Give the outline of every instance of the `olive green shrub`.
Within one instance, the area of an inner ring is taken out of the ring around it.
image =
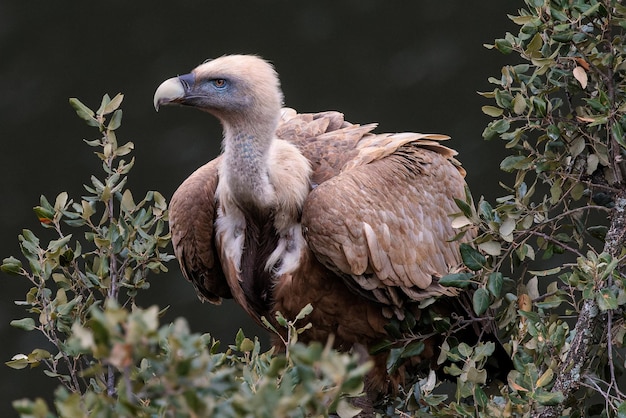
[[[32,231],[24,230],[18,239],[26,265],[14,257],[4,258],[2,272],[26,278],[32,285],[24,300],[15,302],[27,309],[28,316],[11,322],[13,326],[43,335],[50,344],[45,348],[35,348],[29,353],[15,355],[6,365],[16,369],[39,366],[44,374],[59,381],[52,408],[42,398],[17,400],[12,404],[22,417],[155,417],[219,416],[224,417],[328,416],[331,411],[342,417],[353,417],[358,411],[348,400],[360,394],[369,363],[359,364],[357,357],[340,354],[321,344],[302,345],[297,336],[307,327],[305,320],[312,307],[306,307],[293,322],[278,316],[278,322],[288,330],[284,353],[262,352],[259,342],[238,333],[234,344],[220,351],[220,344],[209,336],[191,333],[185,320],[180,318],[169,324],[160,324],[161,309],[157,306],[141,307],[136,305],[135,295],[149,288],[148,274],[167,271],[166,262],[174,258],[164,250],[171,240],[166,225],[168,213],[166,201],[160,193],[150,190],[139,203],[125,186],[134,160],[125,161],[133,150],[133,143],[118,144],[117,133],[122,117],[122,94],[111,98],[105,95],[99,108],[94,112],[77,100],[69,100],[79,117],[98,130],[100,138],[87,142],[102,163],[103,177],[92,176],[85,195],[75,202],[63,192],[52,203],[44,197],[34,211],[42,226],[53,231],[54,238],[45,243]]]
[[[482,134],[486,140],[497,141],[510,152],[499,167],[514,176],[514,184],[502,184],[506,194],[492,203],[485,200],[459,202],[463,214],[456,219],[457,224],[478,230],[471,256],[465,263],[473,272],[465,277],[475,283],[474,304],[475,312],[496,311],[498,327],[504,333],[515,366],[499,396],[491,399],[501,406],[500,416],[623,416],[626,412],[626,397],[620,377],[624,371],[623,347],[625,334],[624,307],[626,303],[625,250],[626,236],[625,139],[626,119],[626,7],[614,0],[524,0],[525,6],[509,19],[519,26],[519,34],[510,33],[487,46],[511,57],[511,64],[503,67],[501,73],[488,79],[494,89],[480,94],[491,101],[482,111],[493,118]]]

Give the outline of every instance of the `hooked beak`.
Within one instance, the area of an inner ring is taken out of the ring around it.
[[[171,78],[163,82],[156,90],[153,101],[156,111],[158,111],[161,105],[166,105],[174,103],[176,104],[180,104],[184,103],[185,98],[190,90],[195,84],[195,75],[191,73],[180,76]]]

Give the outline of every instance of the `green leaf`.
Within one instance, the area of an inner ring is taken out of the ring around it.
[[[72,236],[71,234],[57,240],[53,240],[49,242],[47,250],[51,252],[55,252],[60,249],[62,248],[71,240]]]
[[[512,52],[512,45],[508,40],[504,39],[496,39],[495,42],[495,46],[500,52],[504,54],[508,54]]]
[[[455,202],[464,215],[468,218],[472,218],[472,207],[466,202],[460,199],[454,198]]]
[[[479,244],[478,243],[478,248],[482,251],[489,255],[495,256],[499,256],[501,253],[501,243],[497,241],[491,240],[489,241],[483,242]]]
[[[493,208],[490,204],[490,203],[485,200],[481,200],[479,203],[479,213],[481,218],[487,221],[492,221],[494,218]]]
[[[529,270],[530,275],[540,276],[542,277],[556,274],[560,272],[561,268],[562,267],[558,266],[550,269],[535,271],[537,270]]]
[[[14,369],[22,369],[26,368],[29,364],[29,362],[28,357],[22,354],[18,354],[18,355],[13,356],[12,360],[5,362],[6,365]]]
[[[605,288],[596,293],[596,300],[600,309],[604,311],[612,309],[617,309],[618,305],[616,293],[611,290]]]
[[[541,404],[547,406],[552,406],[560,404],[564,401],[564,397],[561,391],[553,392],[549,392],[542,390],[537,390],[533,395],[534,399]]]
[[[546,133],[549,138],[555,141],[559,139],[561,135],[560,129],[555,125],[551,125],[546,129]]]
[[[26,242],[33,244],[37,246],[39,244],[39,240],[35,234],[31,231],[28,229],[23,229],[22,232],[22,236]]]
[[[452,273],[454,274],[449,274],[439,279],[439,284],[443,286],[448,286],[452,287],[465,288],[472,282],[471,280],[473,276],[469,273]]]
[[[510,20],[511,20],[518,25],[524,25],[530,23],[536,19],[536,17],[531,15],[523,15],[519,16],[513,15],[507,15]]]
[[[503,109],[497,107],[491,106],[482,106],[482,112],[487,115],[493,117],[498,117],[502,115],[503,113]]]
[[[127,143],[119,147],[118,147],[116,152],[117,156],[123,156],[129,154],[134,148],[134,143],[132,142],[127,142]],[[122,174],[126,174],[127,172],[126,173],[122,173]]]
[[[488,397],[479,385],[475,385],[474,388],[474,399],[478,406],[484,410],[487,406],[489,401]]]
[[[620,123],[613,123],[612,128],[612,136],[614,140],[618,143],[624,148],[626,148],[626,142],[624,137],[624,133],[622,127]]]
[[[128,212],[132,212],[136,209],[136,205],[133,199],[132,192],[128,189],[126,190],[125,190],[122,196],[121,203],[121,207],[123,211]]]
[[[473,357],[474,361],[479,362],[493,354],[495,350],[495,343],[490,341],[486,343],[479,343],[479,345],[475,347],[474,351],[474,355]]]
[[[530,168],[532,164],[533,158],[521,155],[511,155],[513,156],[508,156],[502,161],[500,165],[500,169],[507,172],[511,172],[515,170],[525,170]]]
[[[98,121],[94,118],[94,112],[76,98],[70,98],[69,101],[70,105],[73,107],[77,114],[80,118],[86,121],[89,126],[99,127],[100,125]]]
[[[120,93],[117,94],[117,95],[107,103],[102,111],[102,115],[106,115],[118,109],[122,102],[124,97],[124,95]]]
[[[287,319],[283,316],[281,312],[277,311],[275,314],[276,322],[281,326],[286,328],[288,327],[288,323]]]
[[[22,268],[22,264],[21,261],[11,256],[12,257],[5,258],[2,263],[0,267],[1,271],[8,274],[19,274]]]
[[[153,195],[156,209],[157,208],[163,210],[167,209],[167,204],[165,199],[161,193],[155,191]]]
[[[499,120],[492,122],[491,127],[494,131],[500,134],[504,133],[508,131],[510,127],[510,123],[508,120],[504,119],[499,119]]]
[[[255,345],[253,341],[248,338],[244,338],[239,347],[239,350],[243,352],[251,352],[254,348]]]
[[[244,339],[246,338],[242,329],[240,328],[237,333],[235,339],[235,344],[237,349],[240,350],[241,345]]]
[[[534,108],[537,116],[542,117],[546,116],[547,109],[547,105],[546,101],[542,98],[537,97],[533,96],[531,101]]]
[[[398,339],[402,337],[402,333],[400,329],[400,324],[397,320],[393,319],[386,324],[384,326],[385,331],[392,337]]]
[[[482,369],[480,369],[480,370],[475,367],[470,367],[468,371],[467,372],[467,381],[476,384],[485,384],[487,379],[487,374],[486,370]]]
[[[275,378],[280,374],[287,364],[287,359],[282,355],[271,358],[270,364],[265,374],[268,378]]]
[[[488,309],[490,302],[489,292],[484,288],[479,288],[474,292],[473,299],[473,310],[477,315],[481,315]]]
[[[458,376],[462,374],[464,372],[454,363],[449,366],[445,366],[444,368],[444,372],[452,376]]]
[[[486,263],[485,257],[478,251],[470,245],[466,243],[462,243],[460,246],[460,250],[463,262],[470,270],[477,271],[483,268]]]
[[[538,379],[535,385],[537,388],[543,387],[547,385],[552,381],[554,374],[553,370],[549,367]]]
[[[492,295],[497,299],[500,295],[502,290],[503,282],[503,274],[499,272],[491,272],[488,277],[487,288]]]
[[[44,207],[40,206],[35,206],[33,209],[39,221],[40,222],[45,225],[49,225],[49,224],[53,223],[54,215],[54,210],[48,209]]]
[[[425,345],[423,341],[414,341],[406,346],[402,351],[400,356],[402,357],[400,358],[407,358],[420,355],[424,350],[425,346]]]
[[[10,325],[17,328],[23,329],[27,331],[31,331],[37,327],[33,318],[24,318],[19,320],[14,320],[10,322]]]
[[[102,98],[101,103],[99,107],[96,111],[96,114],[101,115],[103,114],[104,110],[104,109],[110,102],[110,97],[108,94],[104,94]]]
[[[309,315],[313,310],[313,306],[309,303],[303,308],[301,310],[297,315],[295,319],[297,321],[302,319]]]
[[[401,355],[404,349],[400,348],[394,348],[390,350],[386,365],[388,373],[392,373],[396,370],[399,365],[401,359]]]
[[[391,341],[387,340],[383,340],[379,342],[374,344],[369,347],[369,353],[373,355],[381,353],[388,350],[392,347],[394,343]]]
[[[528,56],[534,57],[538,54],[540,49],[542,48],[543,44],[542,34],[538,32],[534,36],[528,44],[526,49],[525,52]]]
[[[38,398],[33,401],[29,399],[22,399],[13,401],[12,405],[15,410],[19,413],[21,417],[30,416],[28,417],[40,418],[45,417],[47,418],[55,415],[50,414],[46,401],[40,398]]]
[[[113,114],[109,123],[107,127],[108,130],[112,131],[118,129],[121,125],[122,117],[122,113],[123,113],[121,109],[117,109]]]
[[[523,114],[526,108],[526,101],[524,97],[519,93],[517,93],[513,101],[513,112],[518,115]]]
[[[591,16],[595,14],[599,11],[600,7],[602,7],[602,3],[600,2],[598,2],[596,3],[583,12],[583,16]]]
[[[340,418],[352,418],[357,416],[362,410],[362,409],[353,405],[346,399],[340,399],[335,411]]]

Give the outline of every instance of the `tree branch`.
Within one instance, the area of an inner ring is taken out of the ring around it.
[[[599,308],[595,299],[586,299],[582,307],[574,331],[570,347],[565,360],[562,364],[557,378],[551,392],[561,392],[567,400],[571,398],[580,387],[588,367],[589,353],[593,345],[593,338],[594,330],[598,327],[603,327],[605,332],[607,324],[602,322]],[[604,247],[604,251],[614,257],[619,257],[626,240],[626,191],[621,190],[620,195],[615,198],[615,207],[612,213]],[[567,401],[559,405],[547,407],[540,411],[536,411],[532,416],[538,418],[551,418],[560,416]]]

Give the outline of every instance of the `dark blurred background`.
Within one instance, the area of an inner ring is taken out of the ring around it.
[[[480,134],[489,120],[479,108],[489,102],[475,93],[492,89],[486,78],[498,75],[507,58],[482,46],[516,28],[505,16],[516,11],[518,2],[498,0],[464,1],[456,0],[414,1],[359,0],[301,2],[281,0],[204,1],[164,2],[118,0],[103,2],[2,0],[0,10],[0,257],[19,256],[17,236],[25,227],[45,236],[32,211],[42,193],[52,201],[63,190],[78,200],[91,173],[101,173],[100,163],[82,139],[94,139],[97,132],[80,121],[68,104],[68,97],[77,97],[92,108],[97,108],[104,93],[124,92],[124,121],[117,140],[135,142],[136,165],[130,175],[129,187],[138,198],[148,190],[158,190],[169,199],[177,186],[195,169],[219,153],[220,125],[206,114],[182,108],[166,108],[157,115],[152,106],[153,91],[165,79],[188,71],[206,59],[228,53],[256,53],[273,62],[280,73],[287,105],[301,111],[340,110],[354,123],[379,122],[378,132],[411,131],[445,133],[454,139],[448,144],[459,150],[474,197],[499,195],[498,180],[502,146],[482,141]],[[265,335],[232,302],[219,307],[200,303],[173,261],[168,274],[151,276],[151,287],[141,298],[141,305],[171,306],[164,322],[179,316],[187,317],[194,331],[209,332],[226,344],[231,343],[239,327],[249,335]],[[30,286],[24,279],[0,275],[0,361],[8,361],[15,353],[27,353],[43,344],[38,334],[10,328],[9,321],[26,316],[23,309],[12,302],[23,299]],[[0,363],[0,414],[14,417],[10,403],[14,398],[42,396],[49,399],[57,382],[44,376],[41,369],[15,371]]]

